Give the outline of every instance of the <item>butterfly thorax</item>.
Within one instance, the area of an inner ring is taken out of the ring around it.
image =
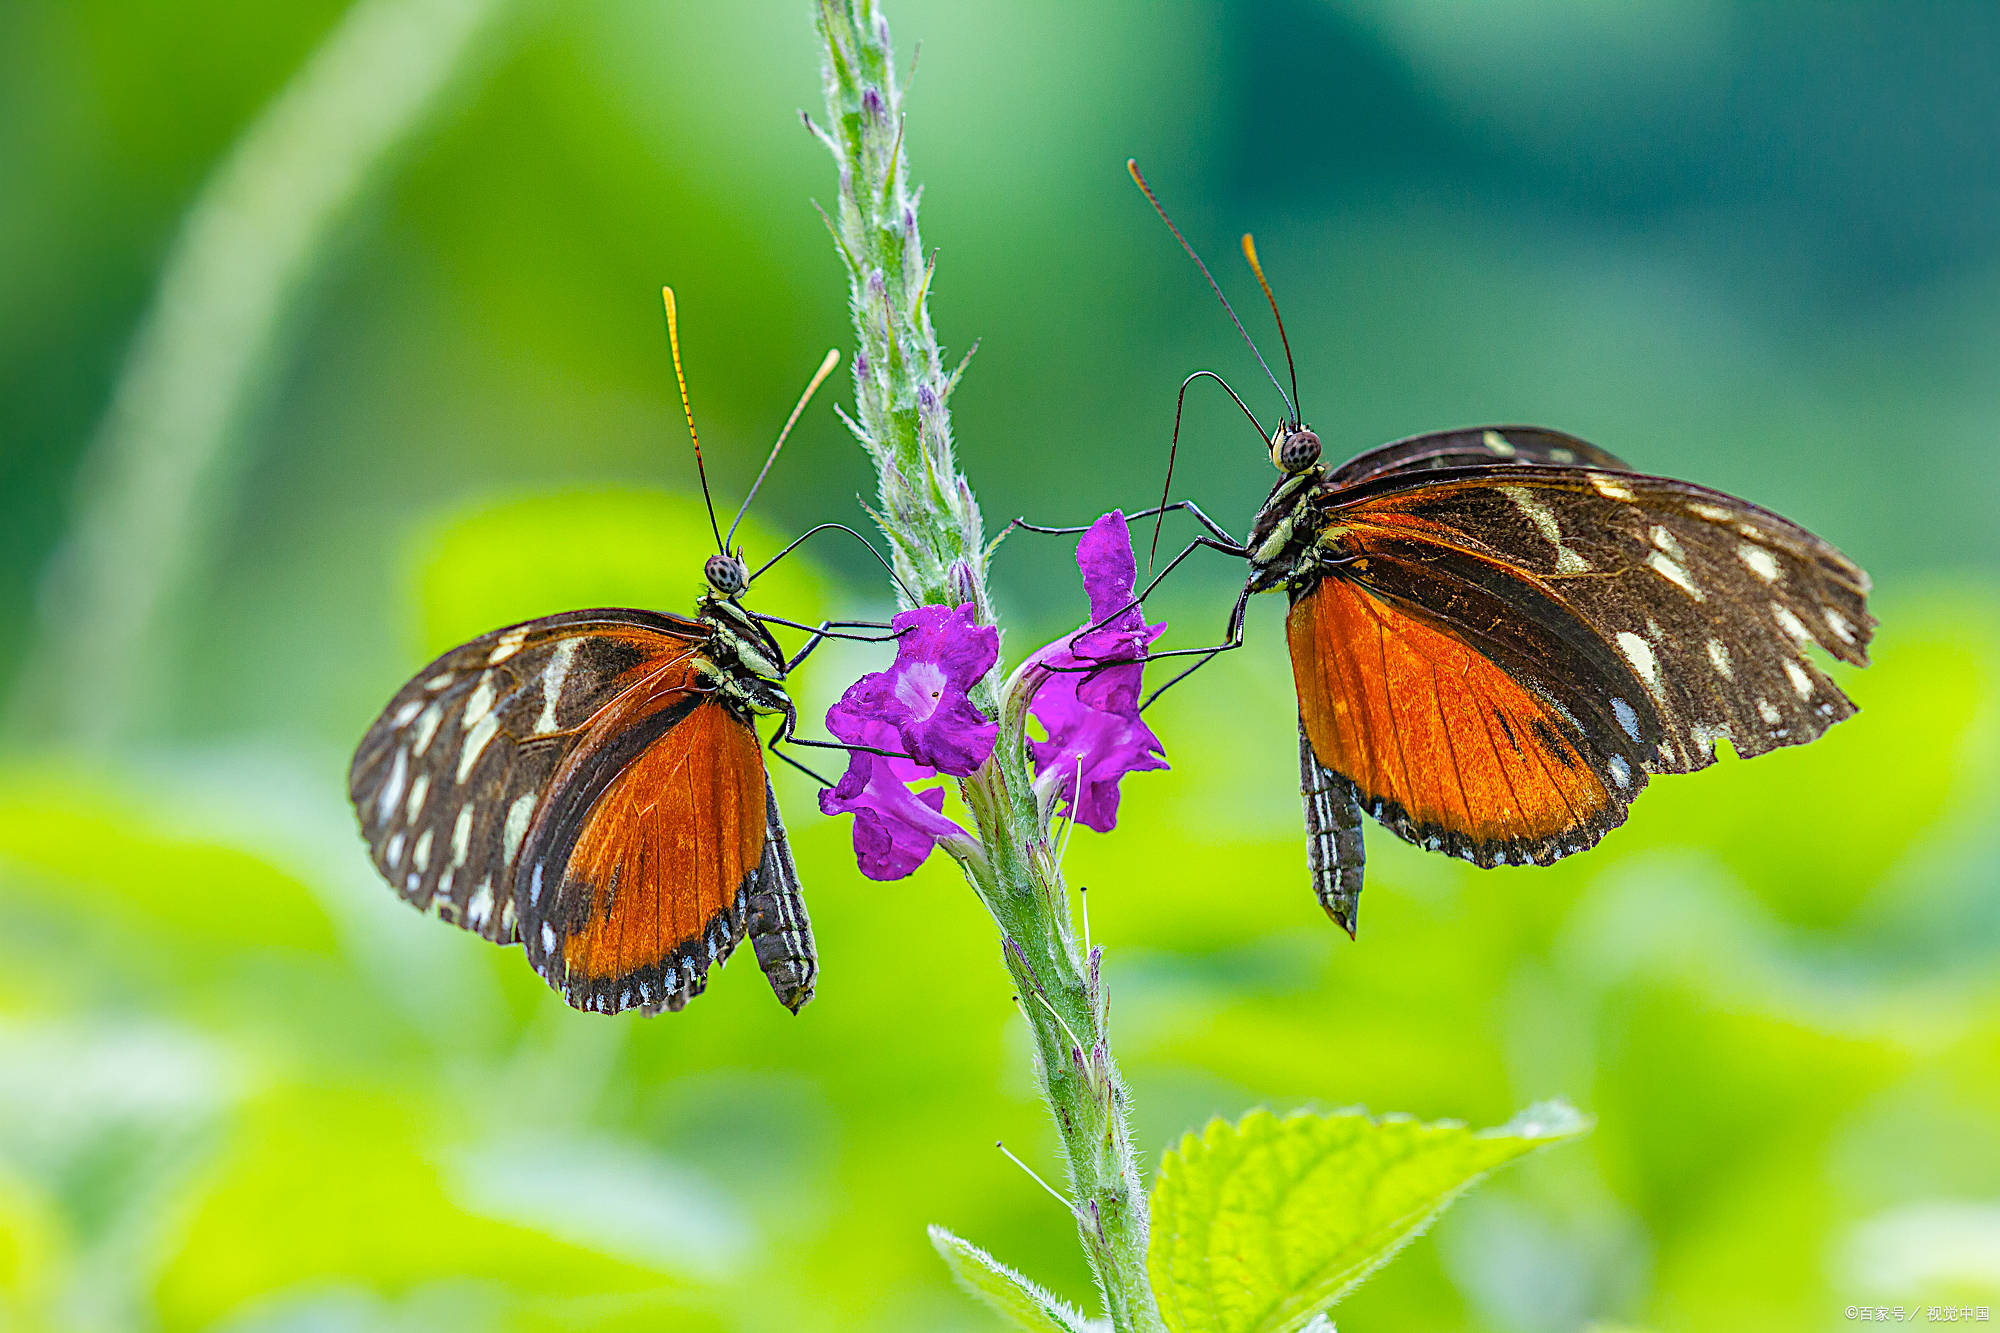
[[[734,597],[723,597],[706,591],[697,603],[696,618],[710,633],[697,668],[723,701],[743,715],[786,713],[792,706],[782,683],[785,673],[785,657],[767,628],[753,619]]]
[[[1250,570],[1249,587],[1255,593],[1286,587],[1294,589],[1317,581],[1323,572],[1322,562],[1337,554],[1325,542],[1328,535],[1323,516],[1317,512],[1317,499],[1322,493],[1327,470],[1318,464],[1282,476],[1256,515],[1247,544]]]

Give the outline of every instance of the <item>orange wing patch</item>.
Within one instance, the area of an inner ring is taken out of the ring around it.
[[[1622,805],[1599,780],[1564,715],[1458,636],[1343,579],[1329,577],[1298,598],[1289,613],[1288,633],[1302,724],[1319,762],[1352,780],[1370,812],[1405,839],[1486,865],[1549,861],[1594,842],[1622,814]]]
[[[582,924],[561,939],[562,966],[573,987],[609,988],[680,961],[676,975],[662,978],[664,996],[699,989],[702,976],[740,939],[748,883],[763,857],[766,832],[765,773],[757,735],[720,703],[703,699],[621,772],[597,799],[576,839],[563,878],[580,898],[564,915]]]

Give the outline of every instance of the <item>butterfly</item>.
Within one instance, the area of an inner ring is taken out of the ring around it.
[[[678,1010],[704,989],[708,975],[746,938],[779,1001],[795,1013],[812,997],[818,962],[799,878],[754,724],[761,715],[784,718],[773,743],[822,744],[793,736],[798,714],[783,685],[787,673],[844,621],[823,622],[796,656],[783,653],[768,624],[795,624],[747,610],[739,600],[754,578],[741,554],[720,531],[709,505],[718,551],[703,564],[704,585],[691,618],[628,608],[569,611],[497,629],[443,653],[399,689],[361,739],[349,771],[349,794],[375,866],[404,900],[499,945],[521,944],[534,970],[574,1008],[600,1012]],[[794,410],[743,505],[745,510],[807,402],[838,360],[830,352]],[[664,291],[669,336],[685,413],[674,296]]]
[[[1653,774],[1693,772],[1712,763],[1720,740],[1745,758],[1814,740],[1857,708],[1806,650],[1814,645],[1846,664],[1864,665],[1875,621],[1865,606],[1869,577],[1831,544],[1767,509],[1694,483],[1638,473],[1612,454],[1560,431],[1524,426],[1477,427],[1411,436],[1328,467],[1319,437],[1299,417],[1295,369],[1283,416],[1265,442],[1280,476],[1241,543],[1186,502],[1146,512],[1187,509],[1209,529],[1161,572],[1203,545],[1246,560],[1249,572],[1221,646],[1178,651],[1199,658],[1190,671],[1242,642],[1246,604],[1254,594],[1282,590],[1290,601],[1286,631],[1297,699],[1300,768],[1311,880],[1323,909],[1352,936],[1364,872],[1363,811],[1406,841],[1484,866],[1547,864],[1593,845],[1618,824]],[[1277,318],[1277,306],[1247,234],[1242,248]],[[1160,208],[1135,165],[1127,164],[1140,188]]]

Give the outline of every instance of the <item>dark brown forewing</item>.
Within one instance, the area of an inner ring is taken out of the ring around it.
[[[513,863],[549,781],[585,723],[636,679],[670,659],[687,655],[708,632],[697,622],[638,610],[600,609],[565,613],[496,630],[442,655],[401,688],[364,736],[350,766],[349,793],[378,870],[405,899],[500,944],[519,939],[511,891]]]
[[[1464,428],[1416,435],[1368,450],[1331,471],[1326,484],[1344,488],[1383,475],[1499,463],[1577,466],[1609,470],[1629,470],[1628,465],[1607,452],[1569,434],[1538,427],[1505,425]]]
[[[1595,469],[1488,465],[1324,494],[1323,519],[1360,555],[1377,546],[1403,557],[1343,571],[1424,607],[1483,647],[1509,631],[1488,606],[1463,605],[1420,575],[1425,565],[1478,570],[1490,596],[1546,614],[1551,602],[1574,620],[1566,637],[1580,647],[1615,650],[1639,692],[1597,698],[1595,712],[1609,710],[1651,772],[1687,772],[1713,762],[1715,741],[1726,738],[1745,757],[1812,740],[1856,709],[1805,649],[1813,643],[1840,660],[1863,665],[1874,621],[1865,608],[1868,577],[1833,547],[1776,514],[1722,493],[1676,480]]]

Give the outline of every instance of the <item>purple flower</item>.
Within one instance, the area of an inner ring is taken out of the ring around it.
[[[1082,628],[1038,650],[1024,665],[1023,687],[1030,692],[1029,712],[1043,725],[1048,739],[1029,742],[1039,791],[1063,799],[1070,817],[1102,833],[1115,827],[1121,777],[1131,772],[1166,768],[1161,742],[1141,720],[1138,711],[1146,652],[1167,626],[1145,624],[1142,610],[1131,602],[1138,572],[1125,519],[1116,509],[1095,522],[1078,543],[1077,555],[1090,605],[1090,618]]]
[[[966,692],[992,668],[998,657],[998,631],[975,623],[971,604],[958,607],[924,606],[896,614],[891,623],[899,632],[896,661],[889,670],[867,674],[851,686],[825,717],[830,732],[848,744],[896,752],[896,757],[853,750],[841,781],[819,797],[826,814],[854,813],[854,846],[862,873],[876,880],[900,879],[916,870],[940,838],[970,836],[941,812],[945,793],[940,787],[915,792],[911,785],[943,774],[969,776],[992,751],[999,728],[973,706]]]
[[[915,792],[909,784],[937,776],[936,770],[910,760],[852,751],[846,772],[835,786],[819,794],[820,809],[828,815],[854,813],[853,841],[860,870],[866,877],[880,881],[900,879],[916,871],[940,838],[969,836],[961,826],[941,814],[945,793],[941,787]],[[848,713],[837,704],[827,715],[828,726],[835,736],[847,743],[889,749],[899,743],[896,730],[887,723]]]
[[[998,629],[975,624],[970,603],[959,607],[923,606],[899,613],[890,622],[898,632],[896,661],[888,671],[867,674],[848,688],[829,715],[829,728],[836,713],[883,722],[894,728],[900,743],[879,747],[899,750],[923,765],[952,776],[969,776],[991,754],[999,725],[983,716],[969,699],[968,690],[989,672],[998,658]]]

